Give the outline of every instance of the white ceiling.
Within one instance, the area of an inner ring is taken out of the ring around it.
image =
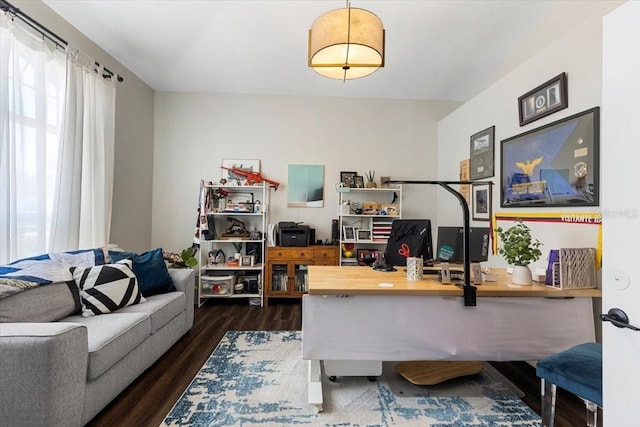
[[[307,66],[307,44],[308,30],[315,18],[330,10],[345,7],[342,0],[209,0],[138,0],[132,1],[110,0],[42,0],[51,8],[157,91],[298,95],[466,101],[551,41],[591,15],[600,15],[620,2],[541,0],[460,0],[353,0],[351,6],[367,9],[381,17],[386,31],[385,67],[365,78],[344,82],[323,77]],[[117,72],[117,67],[104,64]]]

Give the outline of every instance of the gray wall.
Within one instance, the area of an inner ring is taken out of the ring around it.
[[[269,222],[290,221],[302,222],[316,228],[318,239],[330,239],[331,219],[337,217],[337,195],[335,184],[339,182],[340,171],[355,171],[362,175],[369,170],[376,170],[376,179],[381,176],[409,179],[434,179],[436,175],[436,134],[438,121],[461,104],[454,102],[416,101],[279,96],[193,94],[188,93],[157,93],[155,107],[154,187],[152,245],[171,251],[177,251],[191,244],[197,217],[199,183],[201,179],[219,181],[223,159],[259,159],[263,176],[281,183],[280,189],[270,192]],[[287,208],[288,168],[290,164],[325,165],[324,208]],[[403,216],[436,218],[434,194],[422,188],[408,188],[404,191]]]
[[[154,91],[141,80],[40,1],[13,0],[12,4],[111,70],[124,77],[124,82],[117,84],[115,144],[115,174],[113,194],[113,205],[110,241],[130,250],[142,251],[150,248],[151,240],[151,217],[154,137],[153,128]]]

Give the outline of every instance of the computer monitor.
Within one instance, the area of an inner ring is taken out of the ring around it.
[[[463,252],[463,227],[457,227],[439,226],[438,230],[436,250],[436,259],[444,262],[457,263],[462,263],[464,255]],[[490,241],[490,229],[485,227],[470,227],[470,233],[469,244],[470,262],[480,262],[487,261],[488,257]]]
[[[406,266],[407,250],[410,257],[421,257],[426,261],[433,259],[432,234],[430,219],[397,219],[393,221],[390,236],[384,253],[386,265],[399,266]]]

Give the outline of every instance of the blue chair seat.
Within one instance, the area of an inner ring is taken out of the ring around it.
[[[536,369],[537,376],[546,380],[582,398],[602,406],[602,346],[598,343],[584,343],[544,358],[538,362]]]
[[[542,392],[543,426],[553,426],[553,418],[555,410],[555,390],[556,386],[572,393],[585,400],[589,414],[588,424],[591,425],[597,418],[597,409],[595,405],[602,407],[602,346],[598,343],[584,343],[541,359],[536,365],[536,375],[542,379]]]

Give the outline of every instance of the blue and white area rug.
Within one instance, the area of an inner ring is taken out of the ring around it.
[[[323,377],[324,410],[318,413],[307,401],[307,361],[301,359],[301,331],[296,331],[230,331],[224,337],[163,422],[164,426],[277,426],[386,427],[393,426],[470,427],[491,426],[528,427],[541,425],[539,416],[519,399],[514,392],[487,368],[480,374],[451,380],[436,386],[414,386],[396,373],[392,364],[384,364],[383,375],[372,382],[363,377],[340,377],[334,383]]]

